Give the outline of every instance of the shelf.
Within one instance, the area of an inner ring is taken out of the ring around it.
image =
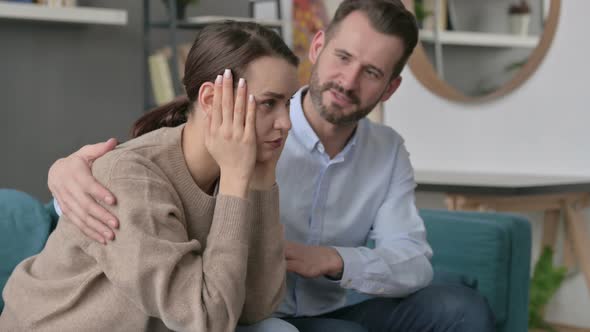
[[[473,32],[441,31],[440,34],[440,38],[441,44],[446,45],[481,46],[479,47],[507,47],[532,48],[538,46],[539,38],[535,36],[518,36],[506,34],[497,34]],[[435,43],[434,32],[429,30],[420,30],[420,38],[423,42],[430,43]]]
[[[35,21],[56,22],[86,24],[127,25],[127,12],[124,10],[87,7],[49,7],[40,5],[23,3],[12,3],[0,2],[0,19],[9,19]]]
[[[243,22],[254,22],[262,25],[267,27],[276,28],[281,28],[283,23],[279,20],[256,19],[245,17],[217,16],[198,16],[194,17],[190,17],[184,20],[177,22],[177,27],[180,28],[190,29],[191,28],[201,28],[209,24],[215,23],[219,23],[223,22],[227,20],[231,20]],[[170,26],[170,22],[155,22],[151,24],[152,27],[163,28],[167,28]]]

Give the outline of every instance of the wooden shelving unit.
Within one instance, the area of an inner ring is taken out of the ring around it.
[[[34,4],[0,2],[0,19],[35,21],[63,23],[84,24],[97,24],[123,26],[127,24],[128,19],[126,10],[88,7],[50,7]]]

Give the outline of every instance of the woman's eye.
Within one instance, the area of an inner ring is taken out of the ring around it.
[[[261,105],[267,107],[265,108],[270,108],[270,109],[274,107],[276,103],[275,100],[267,100],[265,101],[264,101],[260,103]]]

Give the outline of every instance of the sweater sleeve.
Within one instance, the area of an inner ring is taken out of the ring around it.
[[[270,191],[252,191],[249,196],[252,206],[250,213],[252,220],[252,225],[246,283],[246,299],[240,320],[240,324],[252,324],[270,316],[282,301],[286,286],[286,265],[284,257],[284,240],[283,227],[280,223],[279,208],[279,195],[278,186],[275,185]]]
[[[105,206],[120,219],[120,227],[113,242],[105,246],[92,242],[88,242],[87,252],[95,258],[109,280],[117,289],[147,315],[161,319],[169,329],[179,331],[233,331],[240,316],[244,301],[250,225],[247,215],[249,204],[246,200],[235,197],[220,195],[217,199],[205,250],[198,241],[188,239],[184,218],[178,196],[169,183],[155,172],[138,163],[121,162],[116,167],[125,169],[125,173],[133,176],[108,176],[107,186],[118,199],[116,206]]]

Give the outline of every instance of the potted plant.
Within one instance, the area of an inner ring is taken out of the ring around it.
[[[528,35],[528,30],[529,26],[531,9],[527,1],[525,0],[521,0],[520,2],[515,4],[511,4],[508,11],[509,15],[510,25],[510,33],[517,35],[524,36]]]
[[[199,0],[162,0],[164,3],[169,13],[170,11],[170,2],[172,1],[176,1],[176,19],[181,20],[185,18],[186,11],[186,7],[190,4],[198,4]]]
[[[414,3],[414,12],[419,28],[423,28],[423,24],[425,19],[429,16],[432,15],[432,12],[426,9],[423,0],[415,0]]]
[[[553,267],[553,250],[549,247],[544,247],[541,255],[535,266],[530,285],[529,298],[529,313],[528,320],[530,329],[536,329],[541,331],[558,332],[544,320],[544,309],[546,305],[561,285],[566,275],[566,267]]]

